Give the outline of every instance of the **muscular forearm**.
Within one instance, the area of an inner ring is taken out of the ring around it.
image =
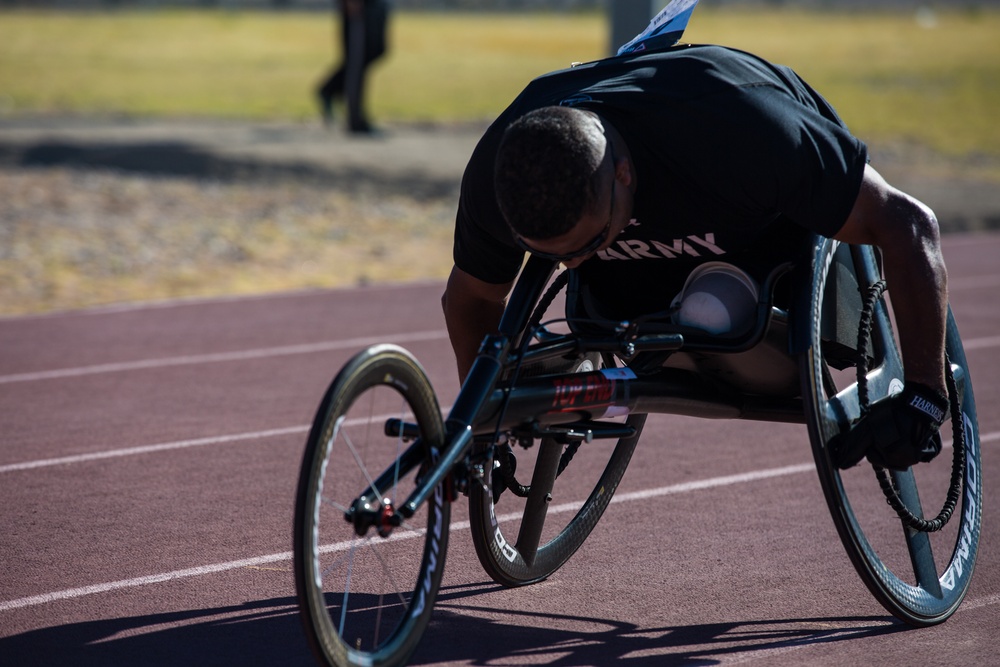
[[[464,382],[478,351],[480,344],[485,336],[496,332],[503,313],[505,290],[502,286],[497,289],[495,294],[483,295],[470,292],[462,279],[453,273],[445,293],[442,298],[442,305],[450,340],[455,354],[460,381]]]
[[[866,170],[860,193],[849,218],[834,238],[847,243],[877,245],[882,252],[884,270],[896,321],[896,330],[903,358],[906,380],[924,384],[944,394],[944,343],[947,309],[947,275],[940,247],[940,234],[936,218],[928,207],[914,198],[888,185],[870,165]]]
[[[908,239],[898,239],[893,243],[882,244],[885,274],[893,305],[901,351],[903,356],[906,379],[927,385],[946,395],[944,373],[944,344],[948,302],[946,269],[940,249],[937,225],[932,213],[924,207],[912,224],[916,232]]]
[[[451,342],[455,354],[460,381],[464,382],[478,351],[480,345],[485,336],[496,332],[503,310],[502,304],[480,303],[478,307],[470,305],[464,308],[458,307],[449,307],[447,296],[444,302],[445,316]]]

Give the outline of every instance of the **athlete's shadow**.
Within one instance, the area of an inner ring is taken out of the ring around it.
[[[75,623],[41,629],[0,639],[0,664],[22,667],[69,665],[84,667],[139,665],[150,667],[200,667],[238,665],[314,665],[301,629],[295,598],[291,597],[251,602],[240,605]]]
[[[631,665],[713,665],[726,655],[788,650],[803,645],[843,641],[902,631],[905,627],[885,617],[791,619],[652,628],[584,616],[511,611],[469,603],[499,589],[492,583],[443,588],[429,627],[410,664],[449,663],[489,665],[505,658],[527,663],[572,666],[626,662]],[[67,624],[0,638],[2,663],[22,667],[64,665],[83,667],[139,665],[146,667],[219,667],[233,665],[290,667],[315,665],[301,628],[295,599],[290,597],[258,601],[242,605]],[[494,621],[488,617],[498,611],[518,618],[515,624]]]
[[[147,176],[162,176],[236,182],[291,180],[296,182],[339,187],[349,191],[369,190],[429,199],[456,196],[457,179],[435,176],[418,170],[396,174],[355,164],[345,165],[319,164],[301,160],[271,159],[249,156],[224,155],[210,146],[184,141],[73,141],[52,139],[23,144],[0,141],[0,169],[62,168],[85,171],[103,170]]]

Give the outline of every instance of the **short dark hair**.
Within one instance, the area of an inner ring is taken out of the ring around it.
[[[598,199],[598,168],[603,160],[602,151],[594,145],[592,124],[594,120],[583,111],[567,107],[545,107],[526,114],[512,123],[505,131],[496,155],[494,183],[497,202],[504,217],[514,232],[525,238],[541,240],[557,237],[571,230],[586,211],[594,207]]]

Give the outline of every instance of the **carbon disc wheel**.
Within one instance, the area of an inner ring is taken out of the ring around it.
[[[942,531],[930,532],[910,528],[890,506],[868,462],[847,470],[838,470],[831,461],[827,443],[861,414],[858,382],[835,341],[837,329],[857,321],[858,315],[848,304],[852,290],[865,290],[880,279],[878,263],[870,246],[852,247],[823,239],[816,244],[810,312],[810,346],[802,358],[803,393],[812,449],[828,506],[849,558],[873,595],[892,614],[912,626],[927,626],[943,622],[957,609],[965,595],[973,573],[980,536],[982,499],[980,442],[972,380],[957,327],[949,308],[947,327],[946,350],[957,390],[951,423],[941,427],[946,447],[935,460],[891,475],[892,485],[907,510],[918,518],[931,519],[948,494],[954,465],[961,485],[961,502]],[[891,304],[880,298],[873,310],[871,358],[866,377],[871,401],[901,389],[904,368],[891,322]],[[964,461],[954,458],[955,447],[947,447],[948,432],[953,443],[965,443]]]

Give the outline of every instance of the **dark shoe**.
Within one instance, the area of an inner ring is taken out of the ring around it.
[[[383,132],[366,121],[351,123],[348,127],[348,132],[353,135],[370,137],[371,138],[382,136]]]
[[[326,126],[330,126],[332,123],[334,118],[333,111],[333,97],[324,95],[322,91],[317,94],[322,122]]]
[[[369,122],[365,121],[358,121],[354,122],[351,122],[348,127],[348,132],[352,134],[371,134],[375,132],[375,130]]]

